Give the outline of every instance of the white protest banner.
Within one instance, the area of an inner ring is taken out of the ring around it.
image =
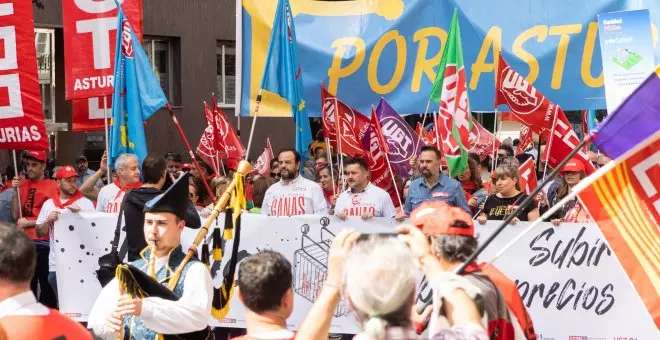
[[[620,337],[647,339],[657,337],[657,330],[620,265],[613,256],[596,224],[564,224],[555,228],[548,223],[540,226],[526,236],[494,264],[505,274],[518,283],[519,292],[529,311],[540,339],[562,339],[571,338],[608,339]],[[264,249],[272,249],[281,253],[291,261],[294,275],[295,309],[288,322],[291,329],[296,329],[305,317],[325,277],[328,246],[334,235],[343,228],[350,227],[364,233],[394,233],[394,220],[377,218],[366,222],[356,218],[343,222],[333,217],[303,216],[288,218],[277,218],[248,214],[243,214],[239,260]],[[57,252],[58,271],[67,267],[64,277],[70,285],[58,279],[62,312],[69,313],[77,309],[77,313],[84,314],[79,320],[83,320],[100,288],[93,273],[97,270],[96,257],[105,253],[96,249],[91,252],[96,255],[79,263],[79,257],[89,249],[87,242],[104,246],[110,243],[116,222],[102,214],[82,214],[86,219],[62,219],[57,223],[55,236],[58,246],[66,250]],[[332,333],[355,333],[359,324],[343,299],[336,309],[331,329]],[[527,223],[520,222],[505,229],[480,258],[480,262],[488,260],[506,243],[526,227]],[[222,321],[212,320],[211,325],[226,327],[245,327],[244,308],[235,296],[231,302],[229,314]],[[222,266],[216,263],[210,267],[217,286],[221,279],[223,266],[227,261],[233,242],[227,242]],[[482,241],[499,225],[500,221],[491,221],[483,226],[477,225],[477,235]],[[185,229],[181,246],[186,249],[197,231]],[[91,281],[89,285],[80,284],[80,280]],[[93,221],[96,227],[88,227]],[[81,301],[90,297],[92,301]]]

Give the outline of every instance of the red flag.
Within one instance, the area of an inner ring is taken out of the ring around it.
[[[113,89],[113,83],[117,18],[118,12],[114,1],[69,1],[62,1],[63,11],[65,70],[65,95],[68,100],[112,95]],[[123,0],[122,7],[137,37],[141,40],[142,34],[142,0]]]
[[[232,158],[239,159],[243,158],[246,152],[236,132],[223,111],[218,108],[215,102],[214,96],[212,100],[213,110],[213,121],[215,137],[214,136],[215,148],[220,154],[221,158]]]
[[[494,149],[498,149],[501,144],[501,142],[492,134],[487,130],[477,121],[473,120],[473,126],[470,132],[469,139],[469,152],[478,154],[482,160],[492,153]]]
[[[503,104],[507,105],[520,122],[529,126],[536,134],[541,134],[552,128],[555,110],[551,102],[512,68],[507,64],[500,53],[499,59],[496,86],[495,107]]]
[[[660,151],[660,140],[657,136],[644,146],[640,146],[629,156],[622,160],[598,179],[589,184],[578,196],[581,203],[600,228],[610,247],[626,273],[657,327],[660,327],[660,256],[658,251],[660,247],[660,231],[658,227],[660,220]]]
[[[562,160],[566,158],[569,154],[580,142],[578,137],[561,108],[557,107],[558,116],[556,122],[553,136],[546,146],[541,159],[547,162],[549,166],[553,168],[557,167]],[[587,156],[582,148],[574,157],[580,159],[584,164],[586,174],[592,174],[595,170],[593,164],[589,161]]]
[[[519,136],[519,144],[516,150],[515,149],[516,155],[524,152],[527,148],[533,141],[533,132],[528,126],[524,125],[521,128]]]
[[[274,154],[272,148],[269,138],[266,139],[264,150],[257,160],[252,173],[259,174],[263,176],[269,176],[270,172],[270,164],[274,158]]]
[[[437,143],[436,138],[435,132],[435,128],[431,129],[431,131],[427,131],[418,121],[416,128],[416,133],[419,137],[424,145],[434,145]]]
[[[366,156],[366,152],[362,148],[361,141],[370,125],[369,119],[365,116],[342,102],[332,95],[321,85],[324,136],[329,139],[332,147],[344,154],[356,158],[362,158]],[[337,141],[337,130],[342,131],[339,135],[341,139],[339,144]]]
[[[213,114],[207,104],[204,102],[204,111],[207,122],[207,126],[202,134],[197,148],[196,153],[202,160],[214,169],[215,173],[219,173],[220,168],[219,164],[218,153],[215,140],[217,135],[214,128],[214,119]]]
[[[36,59],[33,10],[31,1],[21,0],[11,0],[0,5],[0,21],[4,32],[0,38],[0,112],[0,149],[25,149],[41,151],[48,150],[48,139],[43,115]]]
[[[103,97],[91,97],[86,99],[76,99],[72,101],[72,130],[76,132],[85,131],[91,131],[104,130],[105,126],[103,121],[104,115],[104,104]],[[109,125],[112,113],[112,95],[106,97],[108,123]]]
[[[370,121],[370,129],[367,131],[369,144],[369,149],[366,154],[366,158],[370,171],[371,182],[375,185],[388,192],[395,207],[399,207],[399,196],[395,185],[392,180],[391,170],[388,164],[386,155],[388,147],[385,141],[379,121],[372,106],[372,113]]]
[[[534,165],[534,158],[528,158],[524,163],[519,166],[519,184],[521,191],[522,191],[529,195],[538,185],[537,177]]]

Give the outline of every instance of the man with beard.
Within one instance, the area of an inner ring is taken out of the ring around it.
[[[341,193],[337,199],[334,211],[339,218],[344,220],[349,216],[361,216],[364,220],[374,217],[395,217],[397,213],[393,203],[388,193],[384,190],[372,184],[369,180],[369,170],[364,159],[355,158],[345,161],[345,176],[349,185],[349,189]],[[403,220],[403,216],[396,216]]]
[[[407,215],[424,201],[441,201],[464,210],[469,214],[471,211],[467,203],[465,195],[459,182],[443,174],[440,170],[441,153],[438,149],[432,146],[424,146],[418,160],[421,177],[417,178],[411,182],[405,204],[404,205],[404,210]]]
[[[115,170],[117,174],[117,180],[109,184],[101,189],[98,195],[96,210],[100,212],[113,213],[119,213],[119,212],[124,195],[127,191],[141,187],[140,177],[140,171],[137,157],[132,154],[120,154],[115,163]]]
[[[36,233],[36,222],[44,203],[57,194],[57,184],[53,180],[45,179],[44,172],[46,165],[46,153],[41,151],[29,151],[23,158],[27,166],[27,179],[19,184],[18,178],[14,178],[12,185],[15,191],[13,201],[12,214],[17,223],[17,228],[24,231],[35,243],[37,254],[37,261],[35,274],[32,280],[31,286],[35,296],[39,296],[39,301],[52,309],[56,307],[56,299],[48,281],[48,262],[50,245],[47,233],[39,238]],[[38,285],[41,289],[42,294],[38,295]]]
[[[48,264],[49,270],[48,279],[57,299],[57,288],[56,273],[55,252],[54,223],[61,214],[75,213],[81,211],[94,211],[95,207],[91,201],[83,196],[77,187],[78,172],[71,166],[67,165],[59,168],[55,175],[59,188],[56,195],[44,203],[37,219],[36,235],[39,237],[50,235],[50,250]]]
[[[87,179],[95,174],[95,171],[88,168],[88,158],[84,155],[79,155],[76,162],[77,180],[77,187],[80,187]],[[95,187],[99,188],[102,187],[102,182],[100,179],[96,181]]]
[[[289,216],[311,214],[316,214],[323,215],[328,213],[328,207],[321,188],[318,184],[300,176],[299,172],[301,160],[300,154],[292,149],[286,149],[279,152],[278,157],[278,162],[280,165],[280,181],[270,186],[265,195],[261,212],[262,215],[277,216]]]

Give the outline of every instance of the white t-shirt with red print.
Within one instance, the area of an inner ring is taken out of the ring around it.
[[[341,193],[337,199],[335,206],[335,213],[340,214],[344,214],[347,216],[362,216],[363,213],[370,213],[375,217],[396,217],[396,210],[389,194],[384,190],[369,182],[363,191],[354,193],[351,188]]]
[[[304,178],[300,176],[286,184],[281,180],[269,187],[265,194],[261,211],[261,215],[276,216],[315,215],[328,215],[328,209],[327,203],[319,184]]]

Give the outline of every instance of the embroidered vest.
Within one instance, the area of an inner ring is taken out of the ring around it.
[[[152,330],[145,327],[140,317],[134,316],[126,316],[123,323],[124,331],[124,339],[133,339],[137,340],[148,339],[159,339],[158,334]],[[174,273],[186,255],[181,250],[180,245],[170,252],[168,263],[160,268],[156,273],[157,281],[163,285],[167,286],[169,279]],[[144,271],[147,271],[148,262],[151,255],[151,251],[148,246],[140,254],[141,258],[129,264]],[[198,260],[192,259],[185,265],[179,280],[173,291],[178,297],[182,297],[184,283],[187,272],[191,264]]]

